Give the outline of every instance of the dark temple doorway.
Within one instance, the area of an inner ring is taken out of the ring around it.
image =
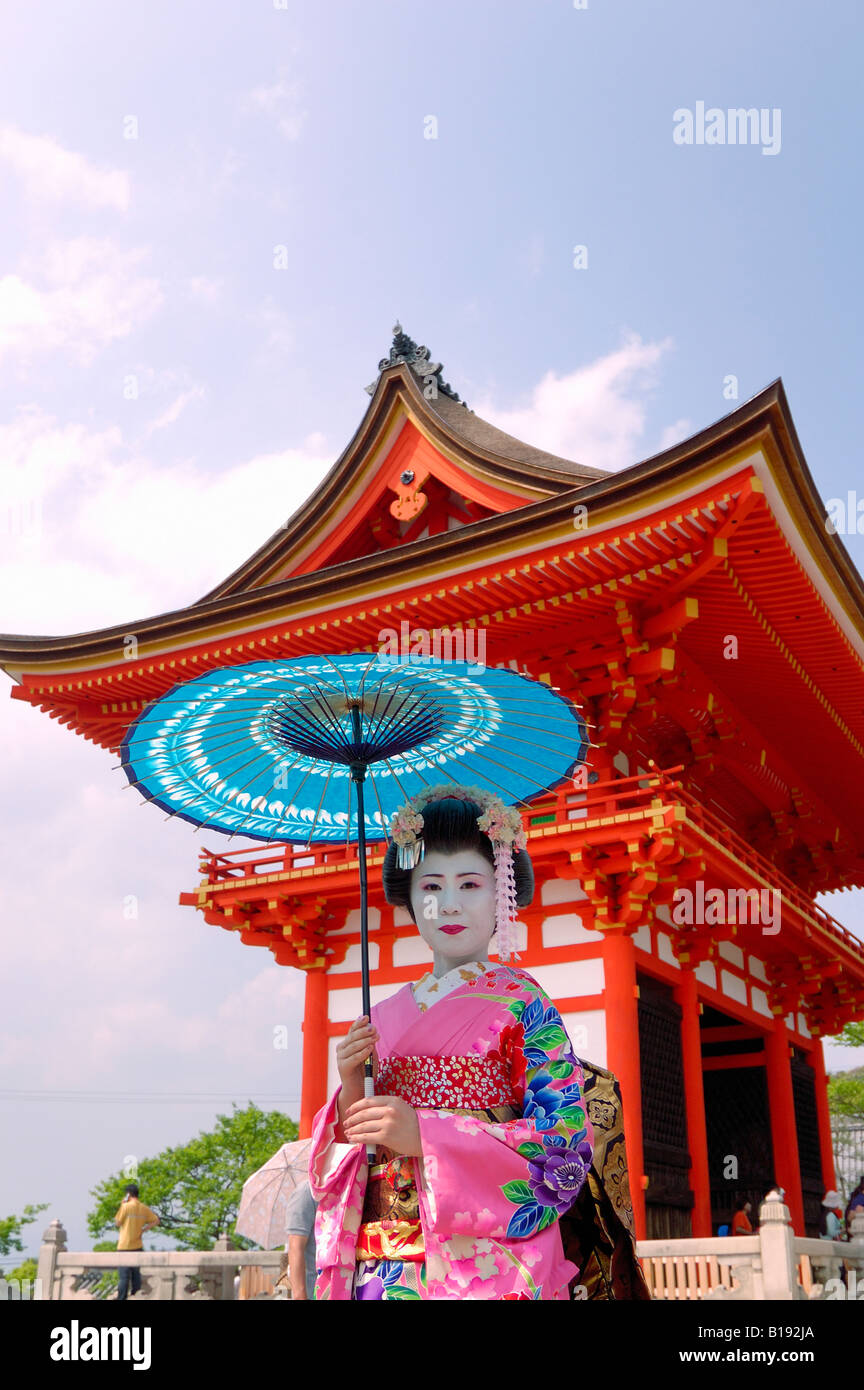
[[[737,1203],[749,1200],[752,1204],[751,1221],[756,1228],[760,1203],[774,1182],[774,1163],[763,1037],[757,1029],[705,1004],[700,1019],[712,1221],[714,1233],[721,1225],[730,1224]]]
[[[791,1064],[792,1082],[806,1235],[815,1238],[819,1236],[819,1221],[822,1198],[825,1194],[820,1147],[815,1074],[803,1050],[795,1048]]]
[[[691,1161],[688,1146],[681,1037],[681,1009],[674,999],[671,987],[640,972],[636,976],[640,992],[638,1002],[644,1167],[649,1183],[646,1193],[646,1226],[648,1239],[686,1238],[692,1235],[693,1195],[690,1184]]]

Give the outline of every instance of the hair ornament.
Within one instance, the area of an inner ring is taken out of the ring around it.
[[[390,836],[397,848],[397,863],[400,869],[412,869],[423,860],[425,853],[423,838],[423,808],[433,802],[450,799],[472,802],[480,806],[482,814],[477,818],[478,829],[487,835],[493,846],[496,893],[496,924],[499,958],[503,961],[520,958],[516,952],[516,893],[513,857],[515,852],[526,848],[527,840],[520,813],[513,807],[507,806],[498,796],[477,788],[451,784],[440,784],[424,790],[410,799],[392,815],[389,828]]]

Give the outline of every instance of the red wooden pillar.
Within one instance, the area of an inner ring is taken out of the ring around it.
[[[818,1123],[823,1186],[826,1191],[836,1187],[836,1179],[827,1090],[827,1077],[825,1068],[822,1042],[817,1039],[808,1057],[814,1071],[814,1084]]]
[[[607,1036],[607,1066],[617,1078],[621,1089],[626,1150],[636,1233],[637,1239],[646,1239],[646,1223],[641,1098],[641,1087],[635,952],[632,937],[620,929],[606,929],[603,936],[604,990]]]
[[[692,1234],[694,1238],[711,1237],[712,1230],[709,1166],[699,1018],[699,1006],[696,977],[692,970],[683,969],[675,994],[676,1001],[682,1009],[681,1036],[684,1087],[689,1151],[691,1159],[690,1181],[694,1196],[692,1216]]]
[[[774,1162],[775,1181],[784,1189],[794,1231],[799,1235],[804,1236],[803,1199],[800,1176],[797,1138],[788,1036],[784,1018],[776,1017],[765,1039],[766,1061],[766,1072]]]
[[[303,1035],[301,1110],[299,1135],[302,1139],[311,1135],[313,1118],[327,1100],[328,1042],[328,989],[326,971],[318,969],[306,971],[305,1004]]]

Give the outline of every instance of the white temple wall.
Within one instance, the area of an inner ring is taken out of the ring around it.
[[[605,1067],[607,1063],[606,1017],[603,1008],[594,1010],[567,1012],[562,1014],[562,1020],[577,1056],[584,1060]]]
[[[401,967],[419,965],[431,968],[433,961],[433,955],[431,950],[418,933],[413,936],[399,938],[393,942],[393,967]]]
[[[549,906],[572,902],[587,901],[587,895],[577,880],[573,879],[548,879],[541,885],[540,902],[541,906]]]
[[[361,927],[360,920],[361,914],[358,908],[347,913],[344,924],[336,930],[328,927],[327,932],[328,937],[338,937],[355,934],[359,934]],[[370,932],[376,931],[380,929],[381,914],[380,909],[371,906],[368,910],[368,927]]]
[[[362,1014],[362,993],[360,988],[334,989],[329,992],[329,1014],[331,1022],[351,1022]],[[372,985],[370,989],[370,1002],[374,1007],[395,992],[393,985]]]
[[[583,927],[582,918],[575,912],[546,918],[541,925],[541,937],[543,948],[548,949],[562,946],[592,943],[602,943],[602,932]]]
[[[600,994],[604,987],[604,972],[603,961],[599,957],[579,961],[537,966],[532,964],[529,972],[552,999],[571,999]]]
[[[329,975],[345,974],[359,972],[361,968],[361,947],[359,943],[354,943],[347,948],[344,960],[330,966],[328,970]],[[378,969],[380,952],[378,942],[369,941],[369,954],[370,970],[374,971]]]

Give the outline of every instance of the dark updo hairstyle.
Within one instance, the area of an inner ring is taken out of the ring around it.
[[[426,853],[434,851],[450,854],[465,850],[477,850],[494,868],[494,853],[491,840],[476,824],[483,811],[475,802],[448,797],[428,804],[421,811],[424,823],[422,835]],[[397,867],[397,846],[391,843],[387,849],[382,867],[382,879],[385,898],[389,904],[405,908],[415,920],[410,898],[412,870]],[[534,875],[531,861],[526,851],[517,849],[514,856],[514,871],[517,906],[524,907],[531,903],[534,890]]]

